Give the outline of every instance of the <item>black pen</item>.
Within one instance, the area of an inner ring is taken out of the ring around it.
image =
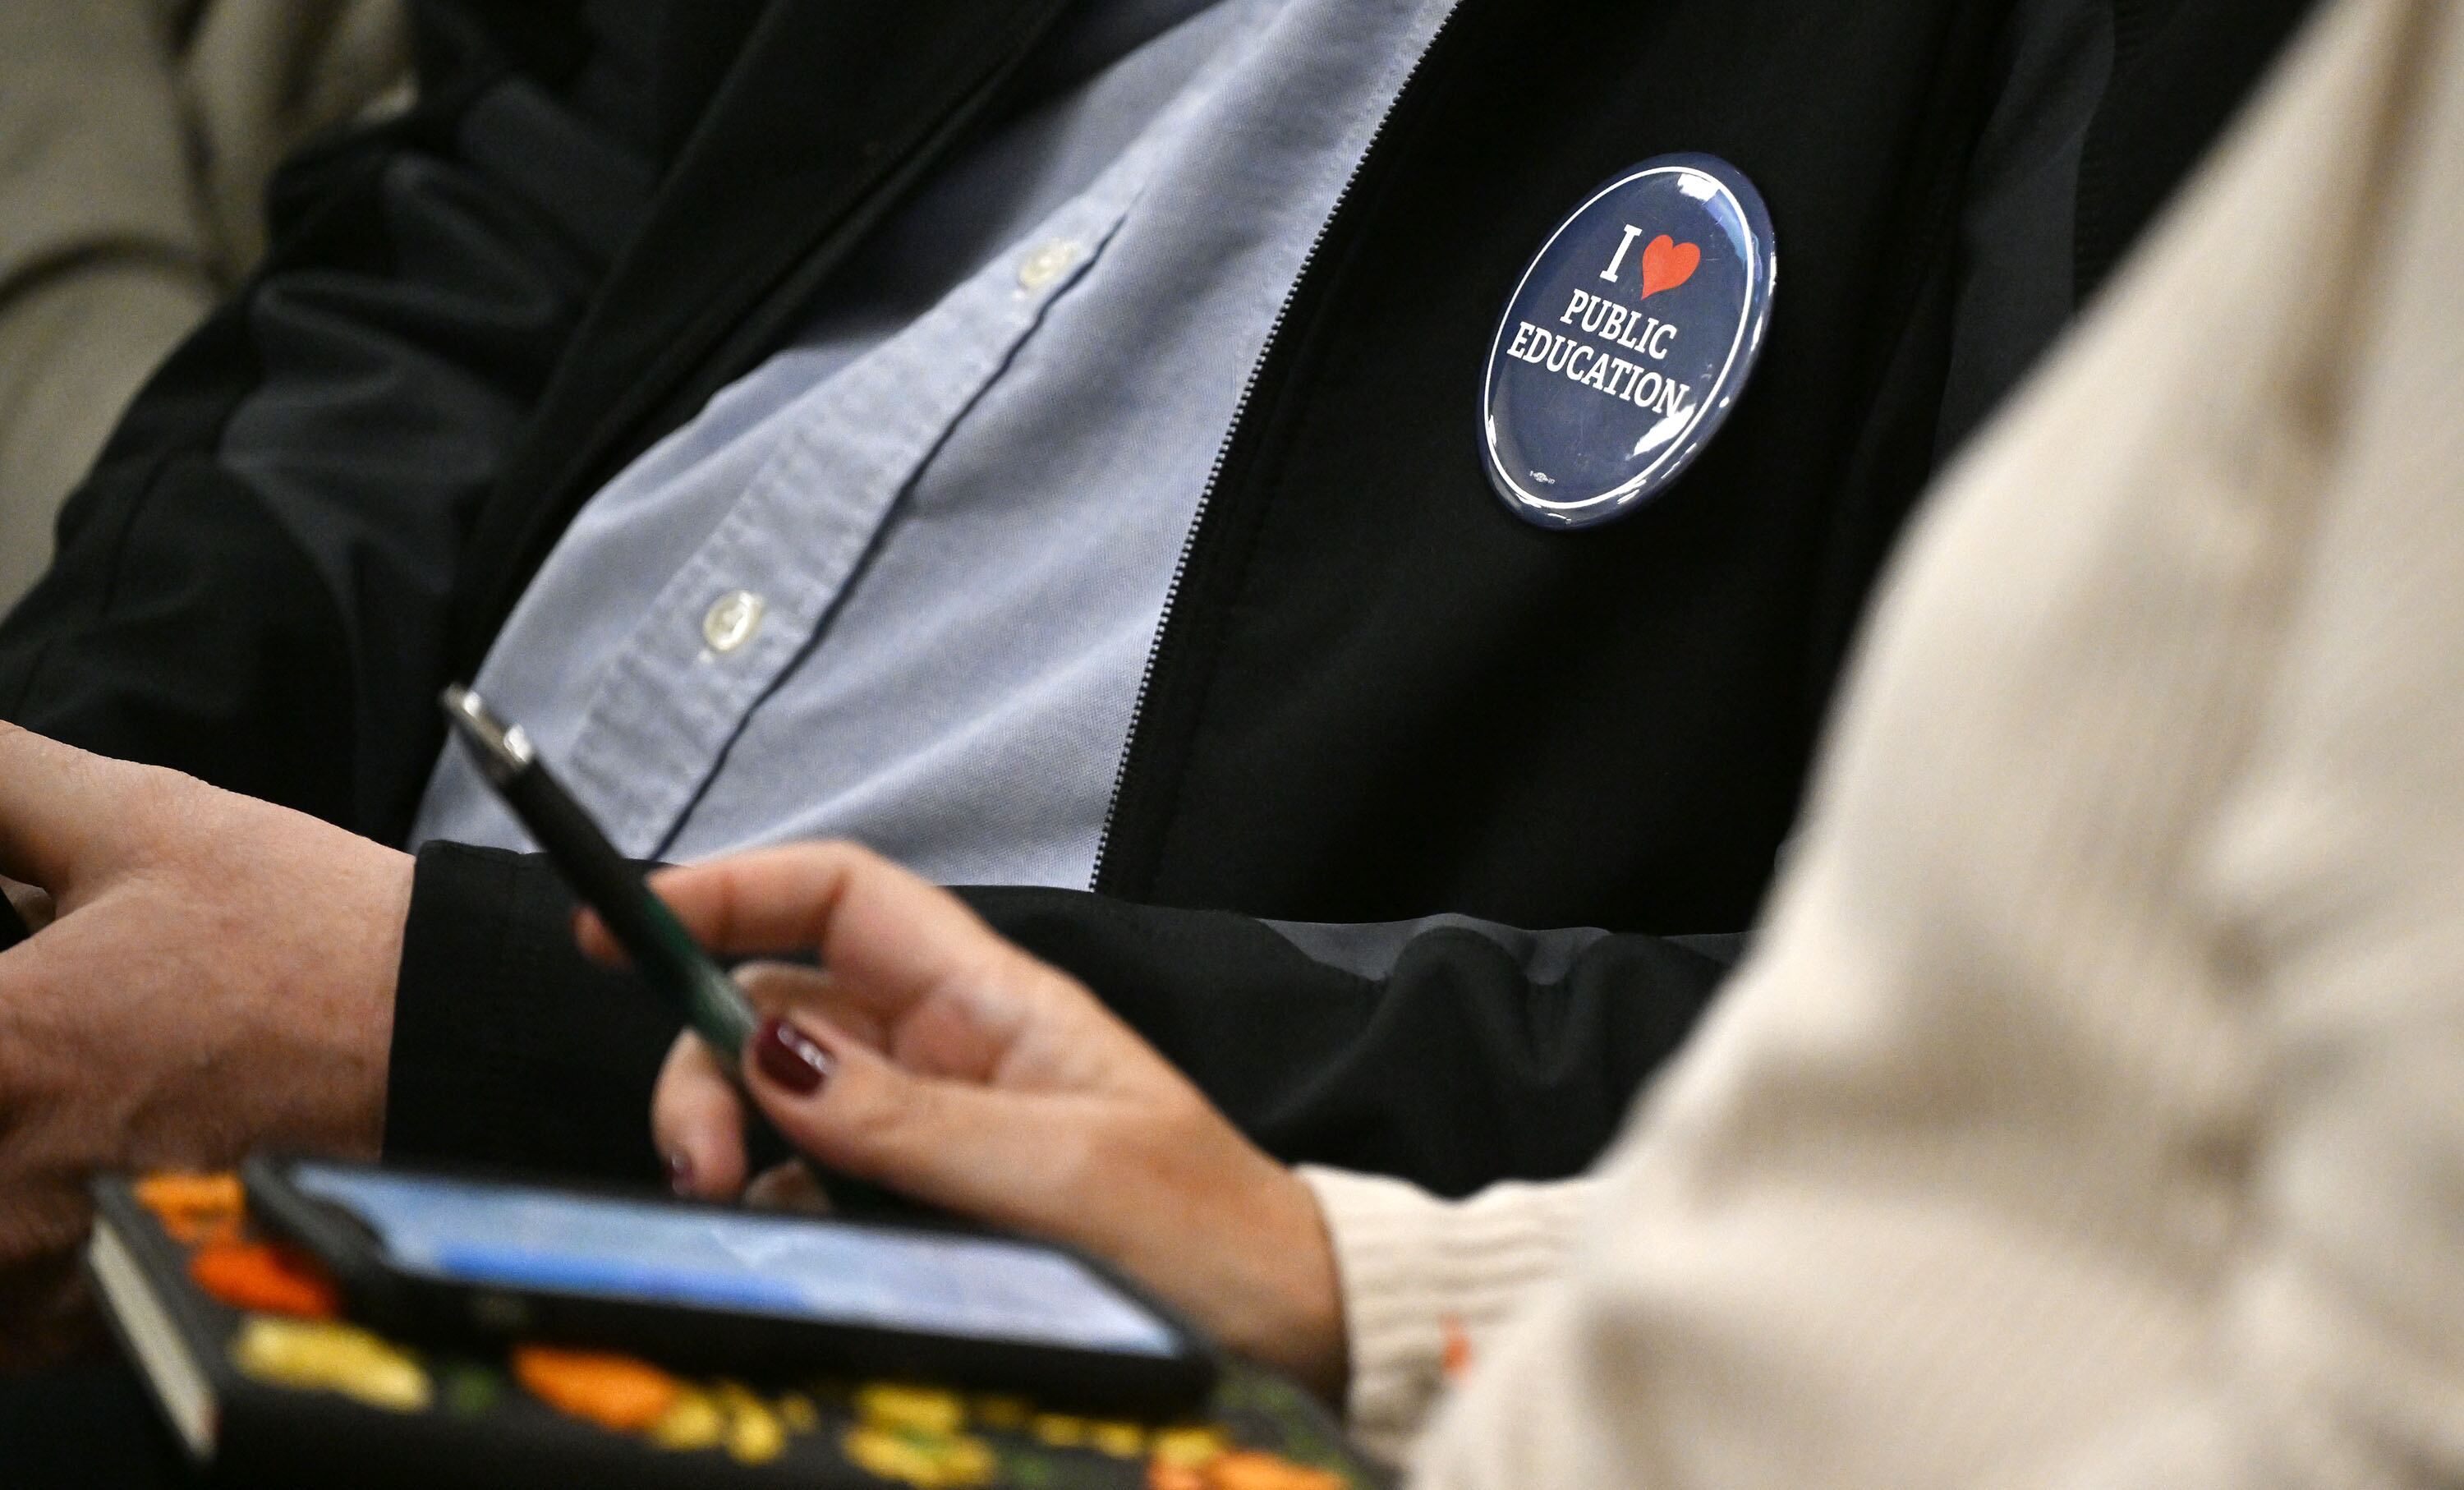
[[[670,1000],[715,1053],[730,1075],[739,1072],[743,1049],[758,1028],[759,1017],[741,990],[647,886],[643,873],[620,854],[596,823],[549,773],[524,731],[495,716],[477,694],[458,685],[447,688],[441,701],[457,733],[488,780],[582,899],[595,910],[650,985]]]
[[[444,690],[442,705],[489,782],[532,835],[581,899],[595,909],[645,976],[718,1056],[723,1071],[741,1087],[742,1054],[760,1019],[742,991],[648,887],[641,871],[622,856],[592,819],[548,772],[523,730],[495,716],[474,691],[455,685]],[[947,1219],[879,1186],[834,1174],[823,1174],[830,1205],[842,1214],[917,1223]],[[758,1110],[750,1112],[745,1137],[756,1168],[764,1168],[795,1153],[765,1116]]]

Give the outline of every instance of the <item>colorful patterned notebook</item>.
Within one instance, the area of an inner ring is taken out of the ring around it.
[[[1278,1377],[1237,1366],[1227,1369],[1205,1416],[1159,1425],[1052,1413],[1022,1399],[950,1392],[916,1383],[738,1381],[684,1377],[642,1360],[526,1346],[495,1360],[410,1349],[341,1320],[334,1287],[314,1261],[251,1228],[236,1176],[166,1174],[101,1181],[87,1267],[115,1332],[188,1454],[222,1484],[524,1487],[913,1487],[916,1490],[1377,1490],[1389,1478],[1351,1449],[1329,1415],[1306,1392]]]

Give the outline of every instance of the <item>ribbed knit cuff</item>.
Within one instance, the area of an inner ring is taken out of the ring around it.
[[[1558,1275],[1565,1267],[1600,1182],[1584,1179],[1541,1184],[1503,1183],[1463,1201],[1446,1201],[1397,1179],[1304,1166],[1332,1240],[1344,1304],[1351,1367],[1348,1412],[1352,1432],[1365,1449],[1405,1466],[1445,1389],[1534,1285]]]

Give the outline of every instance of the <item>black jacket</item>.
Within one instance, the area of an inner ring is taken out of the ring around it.
[[[1443,1191],[1581,1169],[1706,999],[1769,884],[1844,650],[1881,557],[1935,465],[1970,151],[1995,93],[2004,0],[1465,0],[1395,109],[1298,285],[1227,445],[1152,661],[1091,895],[989,889],[974,897],[1001,927],[1088,977],[1277,1153],[1403,1173]],[[544,554],[588,494],[798,327],[851,245],[966,131],[1042,86],[1021,64],[1064,0],[435,1],[422,11],[423,100],[414,114],[296,164],[279,191],[275,257],[148,387],[63,521],[58,566],[0,631],[0,712],[92,750],[163,762],[389,840],[403,834],[438,745],[437,688],[472,671]],[[1725,156],[1761,187],[1783,241],[1783,278],[1763,364],[1727,428],[1672,492],[1608,529],[1551,534],[1517,522],[1489,493],[1473,440],[1473,389],[1503,300],[1540,242],[1592,186],[1640,158],[1683,149]],[[675,1021],[633,986],[578,964],[554,880],[532,861],[445,847],[423,855],[398,1007],[388,1148],[615,1172],[647,1170],[645,1093]],[[2086,283],[2111,265],[2290,26],[2295,0],[2116,0],[2117,65],[2081,169],[2077,258]],[[1375,924],[1439,913],[1622,933],[1529,937],[1493,928],[1282,931],[1254,919]]]

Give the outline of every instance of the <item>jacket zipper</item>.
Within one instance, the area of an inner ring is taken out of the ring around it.
[[[1124,786],[1128,781],[1153,686],[1167,650],[1182,584],[1233,452],[1245,429],[1255,399],[1284,337],[1290,317],[1371,164],[1375,162],[1392,125],[1426,74],[1431,61],[1471,0],[1455,0],[1391,99],[1310,245],[1271,323],[1263,346],[1243,386],[1225,437],[1220,445],[1169,582],[1155,635],[1144,666],[1090,872],[1089,889],[1100,889],[1110,861]]]

